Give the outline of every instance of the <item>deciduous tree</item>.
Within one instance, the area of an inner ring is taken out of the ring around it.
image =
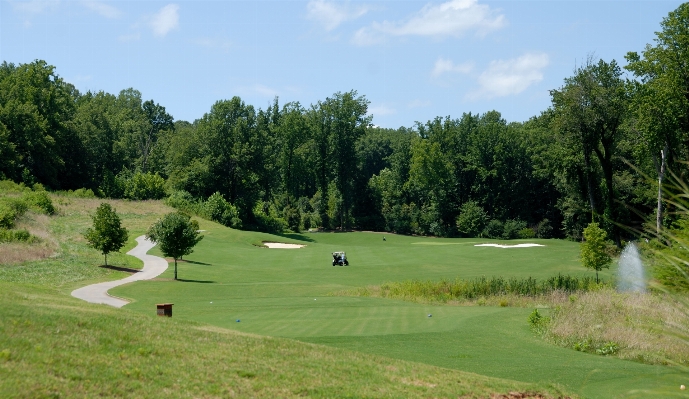
[[[596,270],[596,282],[599,282],[598,272],[605,268],[610,268],[611,257],[606,253],[606,232],[599,227],[598,223],[592,222],[583,231],[584,242],[581,243],[581,250],[580,255],[583,265],[588,269]]]
[[[118,252],[124,245],[128,238],[128,232],[126,228],[122,227],[120,219],[115,210],[107,203],[101,203],[93,217],[93,227],[88,229],[84,235],[90,246],[102,252],[105,257],[105,264],[107,267],[107,254],[111,252]]]
[[[159,244],[162,253],[166,256],[173,258],[175,267],[174,272],[174,279],[177,280],[177,260],[183,256],[193,253],[193,248],[203,237],[197,230],[198,225],[193,223],[188,215],[176,212],[167,214],[161,219],[151,226],[146,234],[147,238]]]

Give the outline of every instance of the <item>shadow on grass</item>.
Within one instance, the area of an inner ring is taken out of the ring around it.
[[[314,242],[316,241],[312,238],[299,233],[274,233],[274,235],[279,236],[284,238],[288,238],[293,240],[309,242]]]
[[[189,260],[183,260],[187,263],[199,265],[203,265],[210,266],[213,264],[201,262]],[[178,261],[179,263],[179,260]]]
[[[141,271],[141,270],[115,266],[109,265],[100,265],[99,267],[108,269],[113,270],[131,273],[137,273]]]
[[[216,283],[216,281],[203,280],[199,280],[185,279],[178,278],[177,281],[183,282],[200,283],[205,284],[209,284]]]

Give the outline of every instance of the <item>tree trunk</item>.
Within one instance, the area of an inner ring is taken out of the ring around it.
[[[656,225],[657,231],[657,235],[659,235],[662,227],[662,186],[666,169],[667,161],[667,155],[669,148],[668,142],[666,142],[663,150],[661,150],[661,158],[660,167],[658,171],[658,189],[657,206]]]
[[[177,280],[177,258],[174,258],[174,279]]]
[[[612,222],[613,238],[617,247],[621,247],[621,243],[619,234],[619,230],[615,224],[614,215],[614,199],[613,176],[613,167],[611,159],[611,153],[610,149],[604,146],[604,153],[598,148],[593,148],[601,164],[603,171],[606,187],[607,194],[606,205],[609,212],[608,216]]]
[[[104,253],[105,259],[105,266],[107,266],[107,253]]]

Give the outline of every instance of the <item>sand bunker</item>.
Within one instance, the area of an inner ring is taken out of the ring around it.
[[[263,242],[263,245],[269,248],[274,249],[276,248],[281,249],[296,249],[300,248],[305,247],[305,245],[295,244],[282,243],[272,242]]]
[[[478,247],[487,246],[488,246],[500,248],[518,248],[535,247],[539,247],[544,246],[544,245],[532,243],[526,243],[511,245],[505,245],[492,243],[489,243],[485,244],[479,244],[473,245]]]

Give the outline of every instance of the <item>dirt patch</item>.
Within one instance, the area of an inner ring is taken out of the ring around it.
[[[263,242],[263,246],[273,249],[298,249],[306,246],[307,245],[297,244],[280,243],[274,242]]]

